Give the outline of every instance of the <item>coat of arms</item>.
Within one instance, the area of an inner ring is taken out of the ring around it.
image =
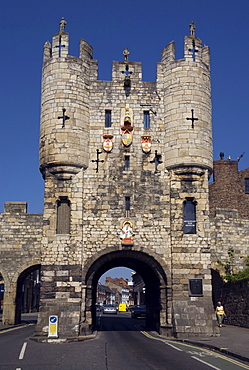
[[[143,135],[141,136],[142,148],[143,152],[148,153],[151,151],[151,136],[149,135]]]
[[[110,152],[112,150],[113,146],[113,135],[109,134],[104,134],[103,137],[103,148],[106,152]]]
[[[121,138],[124,145],[128,147],[132,142],[133,127],[131,124],[131,120],[129,112],[129,107],[126,107],[125,110],[125,114],[124,123],[122,127],[121,125],[121,132],[122,134]]]

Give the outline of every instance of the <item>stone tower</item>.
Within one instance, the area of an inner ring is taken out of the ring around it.
[[[41,291],[41,309],[40,316],[41,322],[47,322],[47,313],[57,312],[60,318],[63,335],[76,335],[81,308],[82,230],[82,216],[83,171],[89,166],[89,111],[90,99],[89,94],[90,64],[92,57],[92,47],[82,39],[80,45],[80,58],[68,56],[69,36],[64,30],[66,23],[62,18],[59,32],[53,36],[52,43],[46,42],[44,46],[44,55],[42,79],[41,119],[40,130],[40,169],[45,181],[43,228],[43,242],[42,265],[43,287]],[[44,314],[46,319],[42,319]]]
[[[92,48],[86,41],[81,40],[79,57],[68,56],[68,35],[65,31],[66,21],[62,19],[59,32],[53,37],[52,46],[47,42],[44,47],[44,59],[42,81],[41,125],[40,142],[40,167],[45,183],[42,249],[42,275],[41,306],[36,331],[37,335],[47,336],[49,315],[57,315],[59,319],[59,337],[81,336],[94,329],[96,315],[95,308],[97,283],[102,274],[111,268],[121,266],[132,268],[141,275],[146,285],[147,325],[163,333],[177,336],[208,335],[213,333],[213,312],[211,294],[211,273],[208,192],[208,179],[212,169],[211,95],[210,88],[209,51],[195,35],[195,25],[190,23],[190,36],[185,37],[184,60],[175,60],[173,42],[166,46],[162,53],[162,60],[158,65],[156,82],[143,82],[141,62],[131,62],[128,47],[123,52],[123,61],[113,61],[111,81],[98,81],[98,62],[92,59]]]
[[[202,41],[195,36],[195,27],[192,21],[190,25],[190,35],[184,38],[184,59],[175,60],[174,46],[173,42],[166,46],[162,52],[162,61],[159,65],[158,72],[158,85],[162,87],[165,111],[164,118],[165,137],[164,142],[165,166],[168,171],[170,179],[170,211],[171,233],[173,308],[175,314],[174,321],[179,335],[180,327],[189,326],[185,330],[201,332],[206,324],[204,317],[209,319],[209,326],[213,319],[210,310],[211,289],[210,260],[210,237],[208,187],[208,180],[212,172],[213,159],[212,142],[210,67],[210,52],[207,46],[202,47]],[[200,300],[196,297],[201,294],[202,288],[207,291]]]

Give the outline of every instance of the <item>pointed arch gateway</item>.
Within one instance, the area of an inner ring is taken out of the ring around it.
[[[80,330],[82,334],[88,331],[90,327],[93,331],[96,326],[96,301],[97,285],[98,281],[103,274],[110,269],[121,266],[129,268],[137,272],[142,278],[145,284],[146,292],[145,296],[147,308],[146,323],[146,327],[164,334],[171,333],[172,324],[171,319],[172,315],[171,304],[171,290],[169,282],[170,273],[166,274],[167,268],[163,261],[158,262],[158,257],[157,259],[153,256],[145,251],[123,250],[104,253],[97,259],[88,261],[83,270],[83,285],[85,282],[85,296],[82,305],[82,313]]]

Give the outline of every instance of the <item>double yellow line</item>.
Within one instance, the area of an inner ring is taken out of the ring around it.
[[[139,331],[145,336],[151,339],[163,342],[172,344],[176,346],[178,344],[182,346],[183,346],[196,349],[200,351],[200,347],[195,346],[188,344],[180,342],[168,340],[166,339],[160,338],[153,336],[147,332],[145,331]],[[211,354],[212,356],[216,355],[215,356],[225,360],[236,365],[249,370],[249,366],[247,365],[232,359],[225,356],[216,352],[211,351],[203,348],[201,348],[201,351],[208,353],[206,354]]]
[[[26,324],[14,327],[7,329],[2,330],[1,329],[0,334],[2,334],[13,331],[19,329],[30,326],[35,325],[34,323],[29,323],[31,324]]]

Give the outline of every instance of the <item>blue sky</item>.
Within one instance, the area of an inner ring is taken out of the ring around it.
[[[2,3],[0,16],[1,54],[0,62],[1,80],[0,88],[1,116],[0,152],[1,160],[0,195],[0,212],[3,212],[4,201],[28,201],[28,212],[43,212],[43,181],[39,171],[38,143],[39,139],[40,89],[43,45],[47,40],[51,41],[52,35],[58,32],[61,16],[67,20],[66,30],[70,35],[70,55],[78,56],[79,41],[82,37],[94,47],[94,58],[99,61],[99,79],[110,80],[112,60],[123,60],[122,50],[127,46],[130,51],[129,60],[143,63],[143,79],[147,81],[155,81],[156,63],[160,61],[161,50],[174,39],[176,45],[176,59],[183,58],[183,37],[189,34],[189,23],[194,20],[196,27],[196,36],[211,48],[211,62],[213,117],[214,159],[219,159],[220,150],[235,159],[245,152],[239,164],[240,170],[249,167],[248,133],[249,106],[248,102],[249,92],[249,41],[249,0],[211,0],[207,1],[199,0],[151,0],[107,0],[103,1],[55,0],[32,1],[28,0],[9,0]]]

